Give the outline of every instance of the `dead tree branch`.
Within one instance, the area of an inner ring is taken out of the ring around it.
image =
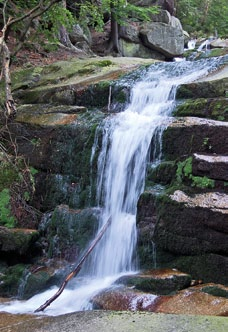
[[[69,281],[70,280],[75,276],[78,274],[81,269],[84,262],[88,256],[92,251],[96,245],[102,237],[105,232],[111,223],[111,218],[109,218],[105,225],[102,228],[86,252],[80,260],[79,262],[75,268],[65,279],[56,293],[42,305],[37,309],[34,312],[36,313],[42,311],[49,306],[52,302],[58,298],[63,291]]]

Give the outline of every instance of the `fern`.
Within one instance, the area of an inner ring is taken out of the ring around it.
[[[4,188],[0,193],[0,224],[5,226],[9,228],[11,228],[15,227],[15,218],[11,215],[10,206],[10,196],[9,189]]]

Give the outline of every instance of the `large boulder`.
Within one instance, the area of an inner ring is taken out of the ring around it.
[[[143,24],[140,30],[140,36],[142,40],[144,45],[163,54],[168,58],[172,58],[183,54],[184,50],[184,35],[183,30],[178,27],[163,23],[157,22],[147,23]]]
[[[122,56],[127,57],[141,57],[147,59],[151,58],[163,61],[165,60],[165,56],[162,54],[151,49],[150,49],[142,44],[143,43],[137,43],[128,41],[122,38],[119,40],[119,44]]]

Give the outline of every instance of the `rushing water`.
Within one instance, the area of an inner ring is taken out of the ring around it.
[[[102,215],[100,221],[100,227],[111,217],[111,225],[106,233],[95,249],[81,274],[64,290],[63,294],[46,309],[45,314],[56,315],[79,310],[91,309],[90,298],[101,290],[109,286],[121,275],[137,271],[137,263],[135,250],[136,244],[136,212],[138,199],[144,188],[144,182],[146,170],[149,163],[157,163],[161,155],[161,136],[164,129],[172,120],[171,114],[175,105],[175,97],[176,89],[179,84],[193,81],[199,77],[207,75],[209,71],[215,69],[219,64],[219,59],[192,62],[164,63],[153,65],[142,72],[141,79],[132,86],[131,101],[125,111],[111,116],[102,123],[103,138],[101,151],[98,160],[97,201],[98,206],[102,207]],[[17,313],[32,312],[55,293],[58,288],[54,288],[23,302],[18,301],[1,306],[0,310]],[[97,149],[94,144],[93,153]],[[157,143],[151,146],[152,141]]]

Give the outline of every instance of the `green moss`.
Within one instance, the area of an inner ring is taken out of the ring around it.
[[[219,285],[214,285],[216,286],[207,286],[202,288],[202,291],[209,294],[217,297],[220,296],[218,297],[223,297],[228,299],[228,290],[224,289],[219,287]]]
[[[214,188],[215,185],[215,181],[214,180],[209,178],[205,176],[204,177],[194,176],[191,175],[190,178],[192,181],[192,186],[193,186],[204,189],[207,188]]]
[[[192,170],[192,157],[190,157],[188,158],[182,162],[178,162],[177,167],[176,176],[177,182],[182,182],[184,176],[187,177],[191,176]]]
[[[10,209],[10,196],[9,189],[3,189],[0,193],[0,224],[5,226],[11,228],[15,226],[15,219],[12,215]]]
[[[113,64],[111,60],[102,60],[98,62],[93,63],[97,66],[100,67],[104,67],[111,66]]]
[[[14,166],[13,163],[10,163],[6,161],[2,161],[0,164],[0,191],[6,188],[10,187],[11,184],[15,181],[19,180],[19,174],[17,170]]]
[[[15,265],[10,267],[0,274],[0,288],[1,296],[5,296],[8,297],[13,296],[17,296],[18,294],[18,288],[20,284],[21,279],[26,268],[27,267],[23,264],[17,264]]]

